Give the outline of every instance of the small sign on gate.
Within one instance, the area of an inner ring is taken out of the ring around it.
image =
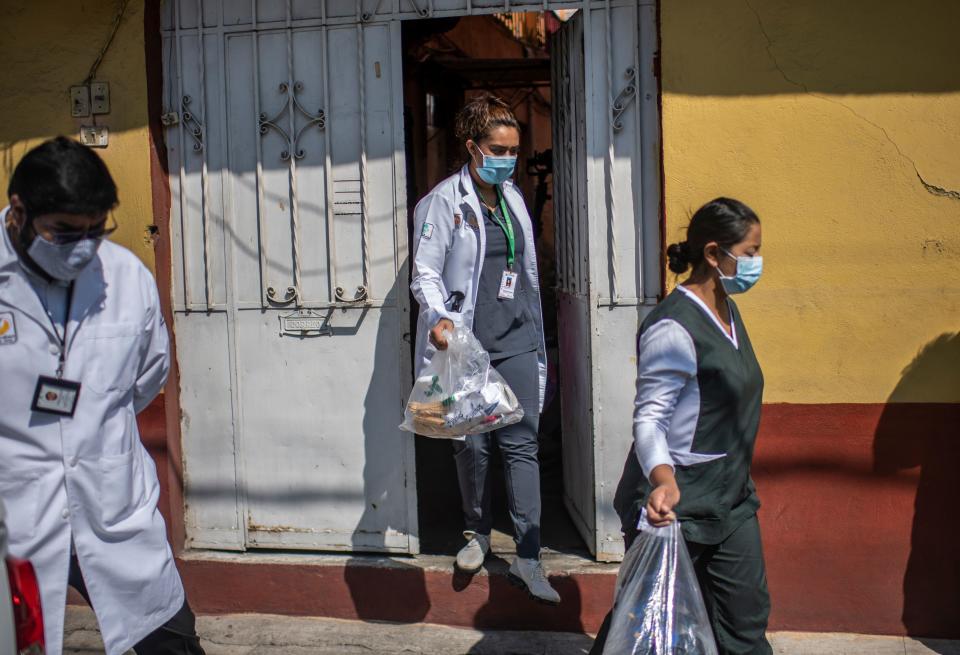
[[[329,314],[322,314],[309,309],[300,309],[285,315],[280,316],[281,335],[287,335],[304,337],[309,336],[332,335],[332,330],[329,324]]]

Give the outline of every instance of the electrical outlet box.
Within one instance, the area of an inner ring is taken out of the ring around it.
[[[70,86],[71,106],[71,115],[74,117],[85,117],[90,115],[90,95],[88,86]]]
[[[91,126],[82,126],[80,130],[80,143],[89,147],[100,148],[104,148],[108,146],[109,138],[109,129],[105,126],[100,126],[95,125]]]
[[[110,113],[110,100],[109,83],[105,82],[95,82],[90,84],[91,108],[91,113],[95,115]]]

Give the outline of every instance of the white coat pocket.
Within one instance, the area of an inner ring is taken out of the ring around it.
[[[139,448],[135,448],[126,453],[114,456],[104,456],[100,458],[100,475],[99,500],[103,524],[107,527],[115,526],[133,515],[146,501],[146,487],[144,480],[143,464]],[[141,525],[136,529],[142,529]]]
[[[81,330],[84,365],[84,373],[81,380],[84,387],[100,393],[126,392],[131,388],[136,378],[137,368],[137,355],[141,326],[136,323],[108,323],[90,326]]]
[[[39,494],[38,475],[11,475],[5,471],[0,473],[0,498],[3,502],[6,510],[6,517],[5,522],[11,544],[17,544],[30,539],[34,536],[39,519]]]

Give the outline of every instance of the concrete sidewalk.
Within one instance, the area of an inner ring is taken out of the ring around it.
[[[587,654],[593,639],[586,635],[569,633],[496,631],[488,632],[428,624],[396,624],[255,614],[236,614],[232,615],[198,617],[198,626],[207,655],[581,655]],[[790,633],[783,632],[770,635],[776,655],[960,655],[960,642],[842,634]],[[67,609],[65,655],[103,655],[103,650],[94,616],[88,608],[72,606]]]

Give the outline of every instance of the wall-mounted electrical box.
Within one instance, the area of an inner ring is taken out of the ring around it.
[[[80,129],[80,140],[81,144],[91,147],[98,148],[104,148],[108,146],[109,136],[109,129],[105,126],[94,125],[90,126],[82,126]]]
[[[91,108],[91,113],[95,115],[110,113],[110,100],[109,83],[105,82],[93,82],[90,86]]]
[[[86,117],[90,115],[90,89],[86,86],[70,86],[71,108],[71,115],[74,117]]]

